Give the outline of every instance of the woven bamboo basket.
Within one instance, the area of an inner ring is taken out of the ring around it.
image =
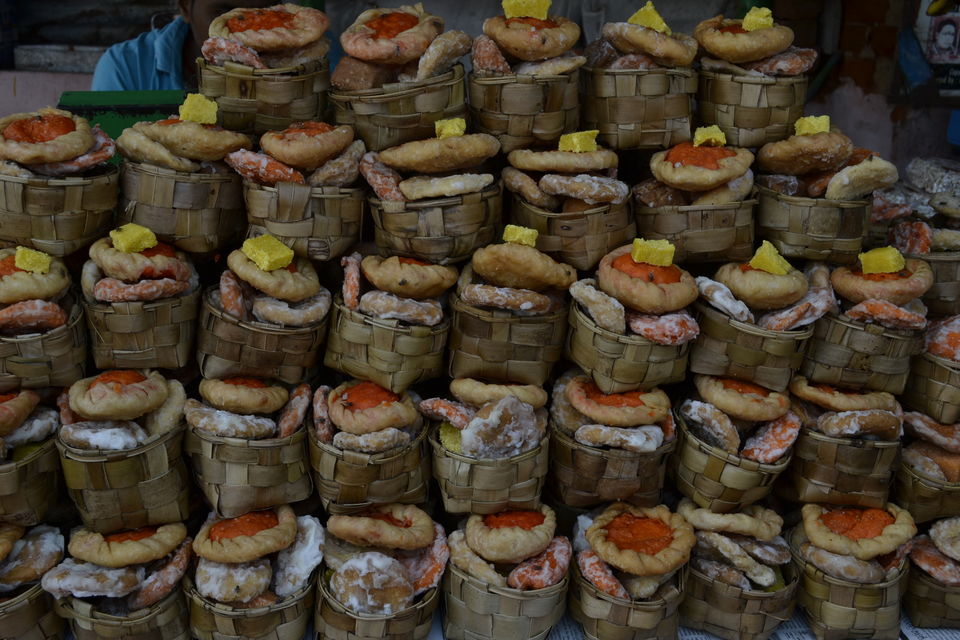
[[[788,386],[793,374],[802,364],[815,328],[809,326],[791,331],[777,331],[767,330],[755,325],[734,320],[722,312],[702,302],[697,302],[693,305],[700,328],[700,333],[690,350],[689,367],[692,373],[729,377],[749,381],[775,391],[784,391]]]
[[[440,600],[439,590],[435,588],[429,590],[420,596],[414,605],[391,615],[357,614],[344,607],[332,594],[321,574],[317,582],[317,599],[314,618],[315,640],[336,639],[355,640],[425,640],[430,633],[432,622]]]
[[[801,558],[798,551],[798,529],[794,529],[790,537],[793,561],[798,570],[800,583],[797,592],[797,605],[806,612],[808,624],[818,640],[842,640],[850,638],[871,638],[877,640],[898,640],[900,636],[900,604],[907,589],[909,569],[906,561],[894,577],[881,583],[865,585],[835,578],[827,575]]]
[[[407,202],[393,202],[370,198],[369,203],[373,221],[375,241],[383,256],[396,255],[415,258],[438,264],[451,264],[468,260],[476,249],[496,240],[501,225],[503,202],[502,187],[499,180],[484,190],[455,197]]]
[[[561,357],[566,333],[568,312],[566,308],[541,316],[518,316],[509,311],[481,309],[465,303],[454,293],[449,297],[453,316],[448,348],[450,353],[448,372],[451,377],[469,377],[526,384],[542,385],[549,377],[553,366]]]
[[[538,507],[548,468],[549,452],[549,438],[545,435],[538,447],[514,457],[499,459],[479,459],[451,452],[440,443],[436,428],[429,434],[429,442],[433,452],[433,475],[438,484],[444,508],[447,513],[485,514],[494,513],[507,509],[534,509]]]
[[[676,447],[676,440],[668,441],[654,451],[647,453],[638,453],[616,448],[608,449],[581,444],[551,424],[550,431],[550,463],[548,481],[551,493],[563,504],[577,508],[590,507],[607,502],[621,500],[640,506],[651,507],[659,504],[665,476],[667,457]]]
[[[195,640],[304,640],[314,607],[315,587],[312,580],[303,588],[271,606],[245,609],[238,609],[206,598],[198,592],[191,579],[189,575],[182,580],[189,607],[189,630]]]
[[[923,628],[960,628],[960,587],[949,587],[938,582],[917,567],[911,567],[906,593],[903,602],[904,608],[914,627]]]
[[[20,640],[60,640],[65,637],[65,623],[54,611],[54,599],[37,583],[0,605],[0,625],[2,637]]]
[[[697,93],[697,72],[688,68],[664,68],[644,71],[634,70],[618,70],[584,67],[580,71],[580,90],[583,103],[582,128],[586,130],[599,130],[598,139],[604,147],[620,150],[668,148],[692,137],[693,96]]]
[[[390,503],[418,504],[426,501],[431,473],[431,461],[427,440],[428,427],[422,426],[417,435],[407,446],[385,452],[372,454],[340,449],[329,443],[320,442],[311,428],[308,440],[310,461],[315,486],[325,510],[329,513],[353,513],[365,510],[374,505]]]
[[[571,618],[582,625],[585,639],[590,640],[659,640],[678,637],[678,610],[684,596],[687,567],[683,567],[676,574],[676,583],[660,590],[660,598],[641,601],[629,601],[613,597],[599,590],[580,573],[578,562],[571,562],[571,586],[569,590],[569,610]]]
[[[445,347],[451,324],[448,317],[435,326],[410,325],[393,319],[379,319],[357,311],[348,309],[339,294],[333,303],[327,347],[324,358],[324,365],[356,378],[371,381],[396,393],[401,393],[413,384],[443,376]]]
[[[571,303],[565,352],[567,357],[579,366],[596,384],[603,393],[619,393],[640,388],[649,389],[660,385],[683,381],[686,375],[689,343],[677,346],[660,345],[635,334],[618,334],[599,327],[588,314],[581,309],[579,304]]]
[[[325,342],[329,315],[320,323],[305,327],[289,328],[252,321],[240,321],[223,311],[219,304],[219,290],[214,285],[204,293],[197,338],[197,361],[204,378],[219,378],[250,375],[275,379],[290,384],[297,384],[311,376],[319,367],[321,351]]]
[[[811,382],[849,388],[885,391],[897,395],[902,393],[910,374],[911,357],[920,353],[923,347],[922,334],[918,332],[887,329],[879,325],[854,321],[836,313],[830,313],[814,323],[812,336],[799,372]]]
[[[182,250],[194,253],[210,252],[235,244],[241,235],[244,221],[243,202],[240,176],[232,170],[228,173],[186,173],[151,165],[136,163],[124,160],[121,170],[121,196],[117,223],[135,223],[150,228],[160,240],[173,244]]]
[[[852,438],[835,438],[810,429],[803,428],[794,446],[794,461],[790,469],[791,486],[794,493],[791,498],[804,503],[810,502],[880,508],[886,504],[893,475],[899,465],[900,440],[887,441]]]
[[[326,187],[280,182],[274,187],[264,186],[251,181],[244,181],[243,192],[249,225],[248,238],[268,233],[275,236],[300,256],[320,261],[326,261],[339,257],[360,240],[365,202],[364,190],[360,188]]]
[[[56,449],[56,439],[52,437],[37,446],[20,460],[0,464],[0,521],[25,526],[32,526],[42,523],[49,508],[56,502],[60,483],[60,461]]]
[[[58,438],[56,443],[68,494],[75,505],[86,527],[97,532],[106,533],[126,529],[184,521],[189,517],[189,478],[183,455],[184,425],[131,450],[106,452],[80,449],[65,444]]]
[[[893,483],[893,500],[909,512],[917,523],[927,522],[941,518],[960,515],[960,483],[950,483],[941,481],[919,474],[906,463],[901,462],[895,472]],[[960,608],[960,600],[956,603]]]
[[[716,513],[728,513],[738,511],[744,507],[760,500],[769,494],[777,477],[787,469],[793,456],[792,451],[773,464],[763,464],[736,456],[702,442],[690,433],[682,416],[675,412],[677,428],[677,447],[669,462],[670,472],[679,491],[700,506]]]
[[[555,147],[561,135],[579,129],[580,105],[578,91],[578,70],[566,74],[537,76],[523,75],[510,75],[481,78],[470,72],[468,79],[469,108],[472,121],[478,131],[495,136],[500,140],[503,153],[522,148],[535,147]]]
[[[93,604],[78,598],[66,598],[55,602],[56,614],[68,621],[75,640],[97,640],[112,639],[135,640],[187,640],[191,638],[187,605],[182,589],[176,589],[163,599],[150,607],[133,612],[127,616],[114,616],[98,611]]]
[[[227,62],[222,66],[211,65],[202,58],[197,58],[199,92],[218,103],[218,124],[229,130],[259,134],[272,130],[283,130],[292,122],[321,119],[327,109],[327,92],[330,86],[329,63],[325,58],[294,67],[267,69],[257,69],[233,62]]]
[[[730,74],[701,71],[699,75],[698,102],[699,121],[705,126],[717,124],[725,135],[729,145],[737,147],[759,147],[766,143],[785,139],[794,134],[794,124],[803,114],[808,82],[807,76],[785,77],[759,76],[734,76]]]
[[[938,422],[945,424],[960,422],[960,363],[925,352],[913,358],[911,369],[901,400],[904,406],[910,410],[922,412]]]
[[[117,204],[117,188],[119,181],[119,173],[115,165],[106,165],[83,177],[45,178],[34,177],[28,178],[0,175],[0,240],[38,249],[55,256],[62,257],[85,247],[106,233],[112,225],[114,212]]]
[[[638,236],[648,239],[666,239],[675,246],[674,260],[679,263],[690,262],[722,262],[748,260],[754,254],[754,208],[757,202],[755,198],[727,204],[650,207],[641,206],[635,202],[634,207]]]
[[[98,369],[122,368],[181,368],[192,360],[196,320],[199,312],[200,288],[196,287],[175,297],[143,302],[102,303],[95,300],[92,291],[84,291],[83,304],[90,336],[92,356]]]
[[[84,376],[88,342],[86,325],[83,319],[83,308],[71,293],[59,302],[69,314],[66,324],[41,334],[30,334],[22,336],[0,336],[0,393],[24,388],[67,387]]]
[[[837,264],[851,264],[855,262],[864,245],[867,235],[869,220],[869,202],[858,200],[845,201],[784,195],[759,185],[759,205],[757,211],[757,234],[759,238],[769,240],[784,257],[825,261]]]
[[[771,637],[781,623],[790,619],[794,611],[797,587],[799,582],[797,572],[791,563],[781,567],[787,585],[775,592],[755,591],[744,591],[737,587],[714,580],[691,568],[686,585],[684,598],[680,606],[680,617],[684,627],[701,630],[726,640],[765,640]]]
[[[512,194],[511,221],[516,225],[536,229],[539,234],[536,241],[536,248],[562,262],[584,271],[593,270],[602,257],[614,249],[630,242],[636,235],[636,226],[630,211],[630,203],[596,205],[585,211],[571,213],[553,212],[531,205],[517,194]]]
[[[375,89],[345,92],[332,91],[328,96],[334,107],[334,118],[337,124],[351,125],[370,151],[380,151],[406,142],[434,137],[436,120],[455,118],[464,118],[466,113],[463,65],[456,64],[450,71],[422,82],[390,83]]]
[[[921,259],[928,263],[934,274],[934,284],[921,298],[932,316],[950,316],[960,314],[960,252],[936,252],[923,255],[909,256]]]
[[[307,428],[301,428],[289,437],[257,440],[216,436],[191,427],[185,436],[184,451],[189,457],[197,483],[213,510],[223,517],[232,518],[253,511],[297,502],[311,496],[313,486],[306,451]]]

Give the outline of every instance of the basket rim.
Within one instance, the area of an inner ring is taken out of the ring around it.
[[[309,579],[306,585],[293,594],[278,602],[264,607],[241,609],[236,609],[227,605],[211,600],[200,594],[195,585],[192,577],[187,573],[182,579],[184,593],[191,602],[216,615],[233,619],[253,618],[287,609],[298,604],[308,595],[315,585],[315,579]]]
[[[327,566],[325,561],[318,570],[316,579],[311,581],[311,586],[315,585],[318,597],[332,606],[338,613],[346,615],[354,620],[367,621],[382,621],[386,622],[402,617],[407,617],[430,606],[435,607],[439,604],[440,587],[432,587],[426,591],[420,601],[407,608],[391,614],[384,615],[357,613],[350,610],[337,600],[329,590],[323,577]],[[449,563],[446,570],[450,569],[453,565]]]
[[[450,70],[443,74],[429,78],[423,81],[390,83],[377,88],[353,91],[330,91],[327,96],[333,100],[347,101],[356,98],[391,100],[408,95],[413,95],[426,88],[444,84],[454,84],[462,79],[464,75],[464,69],[462,64],[458,62]]]
[[[41,342],[58,337],[62,334],[72,331],[84,318],[83,295],[76,292],[71,285],[61,302],[61,306],[68,302],[70,303],[70,312],[67,323],[44,332],[13,336],[0,336],[0,344],[22,344],[37,341]]]
[[[239,326],[252,332],[285,335],[295,335],[311,333],[324,328],[330,317],[329,312],[317,323],[301,327],[287,327],[252,321],[241,321],[226,313],[215,305],[212,300],[213,293],[219,292],[219,285],[212,285],[203,291],[203,305],[204,309],[222,321]]]
[[[864,449],[883,449],[900,447],[901,443],[899,438],[895,440],[869,440],[861,438],[841,438],[829,436],[811,428],[802,426],[800,432],[800,436],[807,436],[813,439],[835,445],[852,446]],[[853,442],[863,443],[863,446],[850,444]]]
[[[39,445],[36,449],[20,460],[0,463],[0,476],[9,471],[18,470],[28,465],[33,463],[41,457],[49,454],[52,450],[56,450],[56,444],[58,440],[58,435],[51,435]]]
[[[429,430],[428,440],[438,457],[449,457],[459,462],[486,467],[507,467],[537,456],[549,444],[549,433],[545,433],[537,446],[530,450],[512,457],[491,459],[475,458],[453,452],[443,446],[438,437],[440,423],[432,421],[424,428]]]
[[[671,348],[683,348],[689,342],[682,345],[663,345],[652,341],[637,334],[632,335],[615,333],[599,326],[588,314],[582,310],[579,302],[573,299],[570,303],[570,316],[576,316],[578,321],[584,324],[586,329],[609,340],[622,344],[641,346],[649,346]],[[572,321],[569,326],[574,326]]]
[[[677,408],[672,409],[678,430],[683,433],[684,437],[692,440],[694,445],[708,454],[718,458],[727,463],[748,471],[761,472],[769,474],[777,474],[782,473],[793,459],[796,443],[791,447],[789,452],[782,457],[779,461],[773,464],[761,463],[728,453],[704,442],[690,432],[683,417]]]
[[[569,82],[573,77],[577,75],[579,68],[560,74],[541,75],[527,74],[507,74],[496,76],[480,77],[476,76],[473,70],[469,71],[468,78],[469,82],[481,85],[499,85],[520,83],[523,84],[550,84],[562,82]]]
[[[363,195],[366,190],[361,186],[332,186],[310,185],[296,185],[299,186],[306,186],[310,188],[310,198],[321,199],[348,199]],[[263,191],[272,194],[276,194],[279,187],[264,185],[251,180],[243,179],[242,183],[245,190],[256,191]]]
[[[814,322],[802,328],[788,331],[780,331],[764,329],[755,324],[746,323],[734,319],[724,313],[698,298],[693,304],[697,311],[706,314],[715,314],[726,320],[729,325],[736,329],[748,334],[757,336],[781,339],[802,340],[812,337],[814,330]]]
[[[55,600],[57,612],[62,617],[115,626],[123,626],[130,623],[141,623],[155,617],[170,605],[173,601],[182,596],[185,592],[181,585],[171,591],[166,597],[149,607],[131,612],[131,614],[144,613],[137,615],[115,616],[101,613],[98,617],[89,617],[75,610],[72,605],[76,601],[83,601],[72,596]]]
[[[849,209],[868,206],[869,202],[865,200],[833,200],[825,198],[814,198],[799,196],[790,196],[780,193],[762,185],[757,184],[755,187],[762,195],[791,204],[806,206],[845,208]]]
[[[368,464],[384,464],[404,457],[412,450],[420,446],[428,437],[428,432],[432,429],[431,425],[424,423],[417,436],[409,441],[407,445],[394,449],[376,453],[368,453],[356,451],[349,451],[354,456],[363,456],[368,458]],[[317,438],[315,430],[309,429],[308,437],[311,445],[325,454],[334,456],[339,459],[343,459],[347,450],[337,448],[331,443],[322,442]]]
[[[204,441],[220,445],[240,447],[247,449],[267,449],[278,448],[295,444],[306,436],[308,428],[305,422],[292,434],[282,438],[278,437],[259,439],[252,439],[233,437],[217,436],[203,431],[191,426],[187,427],[186,434]]]
[[[502,193],[502,179],[495,176],[494,182],[481,190],[455,196],[411,201],[395,204],[403,204],[404,208],[400,210],[391,210],[383,206],[385,202],[371,194],[367,198],[368,203],[379,210],[381,214],[396,214],[415,211],[421,209],[439,208],[464,205],[464,197],[479,194],[481,201],[490,199]]]
[[[171,306],[185,301],[190,298],[196,298],[200,296],[201,292],[201,288],[198,283],[197,286],[174,296],[148,301],[132,302],[100,302],[83,292],[81,296],[81,303],[87,312],[108,313],[116,313],[115,305],[141,304],[146,312],[164,306]],[[196,273],[195,267],[191,266],[193,273]]]
[[[90,169],[91,172],[97,172],[93,175],[53,177],[33,176],[26,178],[0,174],[0,182],[11,182],[33,187],[55,187],[86,186],[101,182],[108,182],[119,174],[119,169],[116,164],[108,163]]]
[[[953,483],[940,481],[920,474],[901,459],[898,471],[904,473],[909,476],[912,484],[919,484],[938,491],[960,491],[960,481]]]
[[[955,595],[960,594],[960,586],[949,586],[937,581],[919,567],[911,560],[909,565],[918,569],[910,571],[910,576],[909,581],[917,580],[926,582],[928,587],[934,587],[943,593]]]
[[[522,205],[545,218],[550,218],[565,219],[563,218],[577,219],[587,216],[605,213],[613,209],[616,203],[602,203],[582,211],[570,212],[555,212],[547,210],[532,204],[523,199],[519,193],[511,191],[513,201]],[[616,207],[629,207],[630,196]]]
[[[633,209],[636,214],[652,215],[663,213],[685,213],[705,211],[739,210],[745,207],[753,208],[758,202],[755,192],[749,198],[744,200],[722,204],[702,205],[669,205],[658,207],[650,207],[634,205]]]
[[[341,292],[334,297],[333,305],[339,313],[355,324],[362,324],[393,331],[404,335],[411,334],[416,330],[421,331],[425,329],[430,331],[430,335],[438,335],[449,331],[451,324],[450,314],[445,314],[442,318],[441,322],[434,326],[420,325],[402,325],[400,320],[375,318],[357,310],[353,310],[346,307],[343,301]],[[359,316],[363,319],[359,322],[353,316]]]
[[[669,454],[676,448],[677,438],[665,442],[655,450],[648,452],[634,452],[623,449],[596,447],[578,442],[558,427],[551,418],[548,423],[548,436],[563,441],[564,446],[574,449],[583,450],[605,458],[619,458],[632,459],[638,457],[654,457]]]
[[[37,595],[46,593],[42,588],[41,583],[39,582],[30,586],[22,593],[1,604],[0,605],[0,617],[9,615],[29,604],[31,600],[35,599]]]
[[[782,596],[784,591],[788,589],[799,587],[800,571],[794,571],[794,575],[792,580],[784,585],[784,587],[774,592],[756,591],[745,591],[733,585],[730,585],[713,580],[697,570],[692,565],[688,567],[690,573],[712,587],[722,587],[726,590],[732,590],[739,591],[741,596],[745,599],[758,601],[763,600],[767,600]],[[788,563],[784,567],[792,567],[792,563]]]
[[[750,75],[734,75],[730,73],[720,72],[701,69],[698,74],[702,78],[714,79],[731,82],[738,82],[742,84],[778,85],[798,84],[802,82],[809,82],[809,78],[806,74],[802,74],[795,76],[772,76],[762,75],[758,76]]]
[[[319,58],[294,66],[263,69],[257,69],[235,62],[229,62],[230,66],[210,64],[202,55],[195,59],[200,69],[209,69],[214,72],[222,75],[242,77],[252,76],[256,78],[269,77],[280,75],[295,75],[299,80],[304,75],[319,73],[329,68],[329,57],[325,55]],[[249,73],[241,73],[233,69],[242,69],[249,70]],[[330,41],[324,35],[320,38]]]
[[[72,460],[85,463],[110,462],[141,455],[152,449],[162,446],[174,438],[185,434],[187,427],[186,422],[182,421],[174,428],[132,449],[113,451],[82,449],[64,443],[60,438],[59,433],[55,436],[56,446],[59,452]]]
[[[850,319],[838,310],[834,309],[825,314],[821,319],[826,319],[846,326],[846,328],[863,331],[868,331],[867,326],[874,326],[882,329],[879,334],[885,338],[903,340],[914,340],[920,338],[923,332],[917,331],[892,329],[878,325],[873,325]]]
[[[634,75],[638,76],[653,75],[672,75],[683,76],[689,78],[697,78],[700,72],[691,67],[665,67],[649,69],[610,69],[594,67],[583,65],[580,69],[588,73],[598,75],[612,75],[616,76],[625,75]]]
[[[925,350],[917,356],[926,359],[943,368],[949,369],[953,373],[960,374],[960,362],[958,362],[929,353],[930,352]]]
[[[557,592],[566,590],[571,581],[569,571],[564,576],[561,581],[549,587],[532,590],[524,590],[507,587],[498,587],[478,579],[459,568],[451,561],[445,570],[452,573],[459,579],[470,584],[475,587],[479,587],[488,592],[518,601],[546,598],[555,596]]]
[[[910,562],[906,557],[902,561],[895,576],[881,582],[869,584],[865,584],[839,579],[829,575],[804,560],[800,554],[796,539],[802,531],[802,522],[792,528],[788,536],[788,542],[793,560],[797,565],[801,572],[805,573],[810,565],[818,575],[818,579],[829,584],[855,589],[866,588],[885,589],[893,586],[907,575]]]
[[[215,173],[185,172],[146,163],[136,162],[121,156],[123,160],[120,164],[121,170],[129,170],[175,180],[179,182],[200,182],[222,183],[239,182],[240,175],[233,171],[225,174]]]
[[[615,606],[622,607],[637,611],[656,611],[663,610],[669,602],[664,598],[642,600],[626,600],[612,596],[600,590],[591,582],[584,577],[577,562],[571,562],[572,587],[586,591],[594,598],[605,601]],[[688,562],[680,566],[675,572],[674,576],[677,580],[676,588],[679,593],[671,600],[676,599],[679,606],[685,594],[686,573],[689,566]]]

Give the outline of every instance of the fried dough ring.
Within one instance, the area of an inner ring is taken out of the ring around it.
[[[168,278],[182,282],[190,280],[193,273],[187,255],[175,249],[173,258],[159,253],[148,257],[139,252],[127,253],[114,248],[112,239],[108,236],[98,240],[91,245],[89,251],[90,258],[107,278],[115,278],[126,283],[137,283],[144,279],[161,279]]]
[[[591,548],[606,562],[616,568],[638,576],[651,576],[667,574],[681,566],[689,559],[691,550],[697,541],[692,527],[682,516],[670,512],[664,504],[651,508],[643,508],[620,502],[616,502],[605,509],[603,513],[596,518],[585,534]],[[629,514],[639,518],[650,518],[659,520],[671,528],[673,536],[670,545],[653,555],[642,554],[630,549],[621,549],[607,539],[607,525],[622,514]]]
[[[293,263],[296,270],[292,272],[285,268],[271,271],[263,271],[239,249],[231,252],[227,259],[228,267],[241,279],[269,296],[290,302],[298,302],[316,295],[321,288],[317,274],[309,260],[302,257],[295,257]]]
[[[186,527],[181,523],[174,523],[161,525],[149,536],[141,539],[129,539],[121,541],[107,541],[108,536],[83,528],[76,531],[71,536],[68,547],[69,552],[74,558],[111,568],[119,568],[131,565],[148,563],[162,558],[178,547],[187,535]]]
[[[592,399],[592,391],[600,392],[588,376],[576,376],[567,382],[565,392],[566,398],[576,410],[591,420],[604,425],[620,427],[631,427],[657,424],[666,418],[670,410],[670,400],[662,390],[656,388],[646,392],[628,392],[622,395],[640,393],[639,401],[642,403],[638,406],[617,406],[603,404]],[[604,396],[621,394],[600,394]]]
[[[646,54],[660,64],[670,67],[689,67],[696,55],[698,47],[697,41],[689,35],[681,33],[666,34],[647,27],[626,22],[611,22],[604,25],[602,29],[602,37],[611,43],[619,52],[627,54]]]
[[[94,145],[94,138],[90,125],[86,119],[72,114],[66,111],[47,107],[34,112],[14,114],[0,119],[0,158],[23,164],[33,164],[68,161],[85,153]],[[1,132],[16,121],[32,118],[40,118],[53,115],[67,117],[73,120],[75,126],[74,130],[45,142],[23,142],[7,139]]]
[[[169,124],[145,121],[136,123],[133,128],[166,148],[170,153],[190,160],[211,162],[221,160],[227,153],[251,147],[251,139],[246,135],[218,127],[185,120],[178,120]]]
[[[115,142],[121,154],[129,161],[151,165],[186,173],[191,173],[199,170],[201,165],[186,158],[175,155],[163,145],[153,140],[133,127],[129,127],[122,132]]]
[[[328,403],[329,417],[340,430],[357,435],[362,435],[391,427],[402,428],[411,424],[417,419],[418,413],[409,394],[403,393],[396,401],[383,403],[367,409],[351,410],[343,395],[352,387],[363,383],[356,380],[339,385],[330,392]]]
[[[698,297],[699,292],[695,279],[686,271],[677,267],[680,272],[680,281],[671,283],[655,283],[636,278],[613,267],[613,262],[618,258],[631,252],[633,245],[625,245],[612,251],[603,257],[598,266],[597,276],[599,288],[625,305],[643,313],[652,314],[661,314],[676,311],[692,303]]]
[[[501,49],[513,56],[525,61],[545,60],[559,56],[572,48],[579,41],[581,31],[579,25],[565,17],[549,15],[548,21],[554,23],[555,27],[536,28],[520,20],[513,22],[500,15],[485,19],[482,32],[497,43]]]
[[[381,8],[369,9],[361,13],[356,19],[340,36],[340,41],[345,52],[352,57],[369,62],[393,65],[402,65],[417,59],[423,55],[433,40],[444,30],[444,20],[437,16],[427,13],[421,3],[412,6],[406,5],[391,9]],[[369,22],[384,15],[393,13],[406,13],[418,18],[418,24],[390,38],[377,38],[374,30],[367,26]]]
[[[766,173],[797,176],[815,172],[828,171],[835,171],[848,161],[854,150],[853,144],[849,137],[838,131],[830,131],[807,135],[793,135],[784,140],[765,143],[758,152],[757,159],[759,168]]]
[[[360,267],[368,281],[378,289],[403,297],[418,299],[438,297],[457,282],[458,273],[456,267],[423,263],[394,256],[383,258],[379,256],[368,256],[362,259]]]
[[[698,374],[694,376],[694,384],[703,399],[734,418],[751,421],[765,421],[774,420],[785,414],[790,408],[790,400],[787,394],[767,390],[751,383],[735,381],[739,384],[754,387],[759,391],[767,391],[766,395],[750,391],[744,392],[724,386],[721,378]]]
[[[754,155],[748,149],[729,147],[736,155],[718,159],[718,169],[710,169],[692,164],[685,164],[678,166],[666,160],[668,151],[659,151],[652,156],[650,162],[651,171],[655,178],[671,187],[683,190],[700,192],[714,189],[742,176],[750,167],[754,160]]]
[[[880,535],[872,538],[863,538],[855,540],[834,532],[821,522],[820,517],[824,512],[823,506],[816,504],[805,504],[802,509],[802,524],[804,533],[809,541],[816,546],[837,554],[852,556],[860,560],[869,560],[893,551],[913,537],[917,531],[913,518],[909,512],[892,503],[887,503],[885,508],[895,519],[894,523],[886,526]]]
[[[27,271],[16,271],[0,277],[0,304],[12,304],[23,301],[37,299],[48,300],[55,297],[70,284],[70,276],[63,261],[53,256],[48,272],[44,274]],[[16,254],[16,248],[0,249],[0,261],[5,260]]]
[[[780,534],[783,524],[783,519],[774,511],[755,504],[746,506],[739,513],[727,513],[723,514],[715,513],[705,508],[697,507],[695,503],[685,496],[680,502],[677,508],[677,513],[688,521],[695,529],[743,535],[765,541],[774,539]]]
[[[546,254],[530,246],[512,242],[507,242],[479,248],[474,252],[471,263],[473,271],[487,282],[496,286],[520,289],[527,289],[540,292],[551,288],[566,289],[577,280],[577,272],[572,266],[558,262]]]
[[[289,3],[284,3],[261,9],[237,8],[222,14],[209,23],[208,37],[221,37],[237,41],[257,51],[276,51],[303,47],[321,38],[329,25],[329,21],[326,15],[318,10]],[[265,11],[282,11],[293,15],[290,27],[278,27],[267,29],[252,29],[241,31],[231,31],[227,23],[234,18],[241,18],[246,14]]]
[[[797,375],[791,380],[789,388],[791,393],[799,398],[813,403],[826,409],[839,412],[875,409],[881,409],[894,412],[897,404],[893,395],[887,392],[877,391],[864,391],[854,392],[847,390],[842,391],[825,385],[811,385],[805,377]]]
[[[474,514],[468,518],[465,528],[466,540],[471,549],[488,562],[515,564],[540,553],[549,545],[554,536],[556,525],[556,517],[552,509],[542,503],[537,510],[545,517],[541,523],[529,529],[517,526],[490,527],[486,524],[485,516]]]
[[[70,387],[69,396],[70,408],[81,416],[89,420],[134,420],[160,407],[166,399],[168,393],[166,381],[159,373],[153,371],[148,373],[145,380],[128,384],[104,383],[94,384],[99,376],[90,377],[79,380]]]
[[[507,396],[515,396],[522,401],[536,409],[546,406],[548,399],[548,393],[540,386],[527,384],[511,384],[489,383],[472,378],[457,378],[452,380],[449,387],[451,394],[463,403],[478,407],[490,402],[496,402]]]
[[[799,301],[806,293],[810,285],[803,273],[794,269],[784,275],[773,274],[757,269],[744,270],[739,263],[728,263],[721,266],[714,276],[715,280],[727,286],[736,298],[746,303],[750,308],[764,310],[779,309]]]
[[[235,563],[250,562],[272,553],[285,549],[293,543],[297,534],[297,521],[293,510],[287,504],[273,508],[278,518],[278,524],[268,529],[263,529],[252,535],[240,535],[215,541],[210,539],[210,532],[213,526],[224,519],[210,519],[202,526],[193,543],[194,552],[201,558],[223,563]]]
[[[220,410],[241,414],[256,414],[265,415],[274,413],[282,408],[288,399],[288,392],[285,388],[275,385],[268,385],[264,387],[256,387],[243,384],[232,384],[226,380],[212,379],[203,379],[199,385],[199,393],[207,403]]]
[[[742,25],[742,19],[725,19],[721,14],[702,22],[695,28],[693,36],[710,53],[724,60],[735,64],[764,59],[784,51],[793,44],[794,34],[790,28],[776,23],[773,27],[760,29],[744,33],[721,32],[723,28]]]
[[[903,305],[927,292],[934,283],[934,275],[928,263],[920,259],[908,258],[905,261],[905,270],[911,273],[908,277],[890,280],[871,280],[847,266],[837,267],[831,274],[831,283],[840,296],[855,304],[870,299],[884,300],[897,305]]]
[[[338,126],[322,133],[314,133],[304,130],[303,126],[310,123],[296,122],[281,131],[268,131],[261,136],[260,143],[262,150],[281,162],[299,169],[314,170],[341,153],[353,142],[354,132],[352,127],[345,125]]]
[[[470,168],[497,154],[500,149],[500,141],[493,136],[483,133],[477,133],[443,138],[431,138],[409,142],[380,151],[380,161],[397,170],[421,173],[437,173],[460,170]]]
[[[618,157],[615,152],[607,149],[600,149],[596,151],[579,153],[568,151],[535,151],[527,149],[518,149],[510,152],[507,158],[510,165],[519,170],[542,172],[577,173],[605,170],[618,167]]]
[[[332,515],[327,521],[327,531],[336,537],[361,547],[375,547],[410,550],[428,547],[434,540],[434,523],[428,514],[416,506],[407,504],[387,504],[374,506],[368,511],[353,515]],[[402,525],[393,522],[398,520]]]

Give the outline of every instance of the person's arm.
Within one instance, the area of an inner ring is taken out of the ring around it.
[[[91,85],[91,91],[120,91],[135,90],[143,87],[136,87],[129,63],[129,59],[123,55],[121,46],[115,45],[106,50],[99,60],[95,68]]]

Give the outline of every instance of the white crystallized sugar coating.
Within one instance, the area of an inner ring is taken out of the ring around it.
[[[33,555],[33,562],[39,562],[43,559],[52,559],[51,565],[55,563],[62,555],[64,547],[64,538],[59,529],[48,525],[38,525],[29,530],[24,537],[16,541],[6,559],[0,563],[0,592],[12,591],[20,586],[19,582],[9,583],[3,580],[9,572],[25,560],[29,561],[32,559],[19,557],[27,544],[38,540],[39,544]]]
[[[260,594],[269,587],[272,573],[269,559],[263,558],[245,563],[221,563],[200,558],[195,573],[197,589],[202,596],[221,602],[247,602]]]
[[[297,520],[298,531],[297,536],[293,544],[280,552],[277,557],[274,578],[274,593],[280,598],[284,598],[294,593],[307,584],[313,571],[323,561],[323,547],[325,539],[325,531],[317,518],[310,516],[299,516]]]
[[[60,426],[59,412],[54,409],[40,406],[34,409],[24,422],[4,439],[4,443],[7,447],[12,448],[31,443],[41,442],[56,432]]]
[[[350,590],[346,591],[348,597],[341,599],[342,604],[352,611],[362,613],[375,612],[389,615],[394,612],[390,603],[379,600],[375,590],[389,589],[399,586],[398,571],[405,576],[405,571],[396,559],[379,552],[365,552],[349,559],[341,565],[332,579],[332,584],[344,574],[355,574],[359,578]],[[412,585],[409,590],[412,596]]]
[[[537,418],[532,407],[513,396],[506,396],[497,402],[487,417],[475,416],[461,432],[461,446],[464,455],[485,459],[512,457],[533,449],[538,445],[543,435],[537,425]],[[505,412],[508,418],[504,423]]]
[[[84,421],[62,426],[61,437],[67,442],[86,449],[108,451],[117,451],[133,449],[137,447],[147,440],[148,435],[136,422],[122,421]]]

